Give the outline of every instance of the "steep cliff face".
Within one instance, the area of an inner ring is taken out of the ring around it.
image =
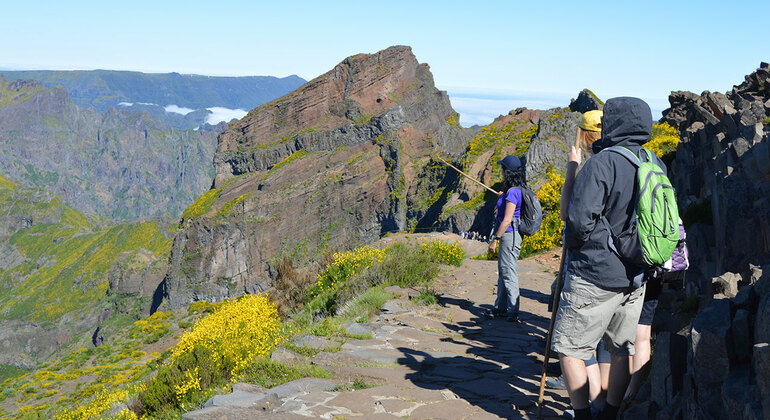
[[[744,272],[750,263],[756,264],[767,259],[770,252],[770,144],[770,69],[765,62],[757,71],[746,77],[746,81],[726,94],[706,92],[700,95],[687,92],[673,92],[669,99],[672,107],[664,111],[663,120],[679,129],[681,140],[672,168],[674,184],[679,204],[687,223],[694,223],[688,230],[688,236],[694,248],[692,253],[694,260],[691,293],[695,294],[715,277],[727,271]]]
[[[148,113],[111,108],[102,115],[91,109],[82,109],[72,103],[67,92],[60,88],[48,89],[36,82],[15,81],[8,82],[0,78],[0,171],[12,178],[63,196],[73,207],[90,214],[124,220],[145,217],[178,217],[183,209],[210,186],[213,174],[210,164],[215,148],[215,137],[223,125],[211,131],[175,130],[150,118]]]
[[[678,129],[681,137],[670,172],[685,225],[691,265],[684,278],[684,293],[690,303],[700,301],[701,310],[689,324],[681,320],[684,304],[677,311],[676,294],[671,289],[663,292],[654,325],[658,330],[650,377],[651,400],[638,405],[627,418],[770,418],[770,258],[770,130],[770,65],[762,63],[760,68],[726,94],[705,92],[700,95],[688,92],[673,92],[669,98],[672,107],[664,112],[664,120]]]
[[[179,307],[196,300],[220,300],[226,297],[266,289],[270,284],[270,262],[283,255],[291,255],[299,262],[317,259],[323,251],[348,247],[377,239],[384,233],[434,223],[423,219],[437,216],[427,208],[409,210],[410,203],[422,202],[447,175],[434,177],[429,186],[422,182],[433,169],[432,153],[440,153],[457,157],[466,149],[471,136],[457,124],[457,115],[451,107],[446,93],[437,90],[427,65],[418,63],[409,47],[392,47],[374,54],[360,54],[346,59],[330,71],[309,82],[290,94],[258,107],[220,135],[214,162],[216,173],[214,189],[200,197],[183,215],[182,229],[175,238],[169,270],[164,282],[169,307]]]

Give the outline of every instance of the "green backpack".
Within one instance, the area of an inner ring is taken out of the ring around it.
[[[635,220],[630,229],[619,236],[614,234],[605,217],[603,221],[611,233],[610,248],[623,259],[636,265],[652,267],[661,266],[670,258],[680,239],[678,207],[673,186],[661,167],[654,162],[652,152],[643,147],[647,160],[643,161],[634,153],[625,147],[613,146],[603,150],[619,153],[628,159],[637,169],[637,183],[634,195],[636,202],[634,213]]]

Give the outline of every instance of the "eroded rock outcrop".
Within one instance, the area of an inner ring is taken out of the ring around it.
[[[768,259],[770,251],[770,152],[770,79],[770,68],[766,62],[757,71],[746,77],[746,81],[726,94],[706,92],[700,95],[687,92],[673,92],[670,97],[671,108],[665,110],[663,120],[679,130],[681,139],[672,168],[672,181],[676,189],[680,208],[686,218],[685,222],[694,224],[688,229],[688,242],[692,244],[693,266],[688,274],[690,293],[694,295],[705,290],[713,278],[727,271],[739,273],[747,269],[750,262],[756,264]]]
[[[271,260],[287,255],[304,262],[317,259],[324,250],[344,248],[375,240],[388,231],[400,231],[419,224],[427,217],[435,217],[426,209],[411,211],[408,204],[418,201],[421,194],[431,194],[447,175],[431,178],[433,153],[457,157],[464,151],[470,139],[469,131],[460,128],[446,93],[436,89],[428,65],[418,63],[410,48],[398,46],[373,54],[360,54],[346,59],[330,71],[309,82],[290,94],[259,107],[221,134],[214,160],[216,176],[209,202],[199,199],[189,211],[197,216],[183,219],[183,228],[175,238],[169,270],[163,285],[169,307],[177,308],[196,300],[219,300],[244,293],[263,290],[270,285]],[[434,179],[427,184],[416,180]]]
[[[665,293],[660,299],[670,302],[656,316],[655,324],[664,328],[657,336],[650,377],[652,398],[634,412],[665,418],[703,419],[736,418],[755,419],[770,418],[770,367],[767,361],[770,338],[770,151],[770,66],[763,62],[759,69],[726,94],[706,92],[700,95],[687,92],[673,92],[670,97],[671,108],[664,112],[664,120],[679,130],[681,140],[670,172],[685,224],[691,265],[684,278],[684,294],[688,297],[681,309],[700,301],[701,310],[688,326],[675,321],[678,312]]]

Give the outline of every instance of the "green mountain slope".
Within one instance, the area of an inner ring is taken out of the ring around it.
[[[31,361],[44,357],[68,342],[96,328],[99,323],[112,315],[120,296],[115,293],[108,297],[110,269],[119,261],[127,261],[126,257],[139,252],[152,257],[146,268],[170,250],[171,240],[163,234],[155,222],[137,222],[103,226],[98,219],[86,216],[65,205],[59,197],[36,188],[25,187],[0,176],[0,254],[4,263],[0,270],[0,318],[2,325],[0,335],[6,339],[0,346],[0,363],[6,363],[23,353],[22,360]]]

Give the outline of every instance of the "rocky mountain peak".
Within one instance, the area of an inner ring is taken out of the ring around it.
[[[325,252],[376,240],[383,234],[434,224],[446,197],[434,194],[440,185],[449,185],[456,176],[431,160],[439,152],[456,158],[465,151],[471,139],[470,131],[461,128],[446,93],[436,89],[427,65],[419,63],[409,47],[395,46],[373,54],[358,54],[345,59],[329,71],[286,95],[254,109],[219,135],[214,164],[216,172],[214,188],[189,208],[174,242],[169,270],[164,281],[164,294],[170,307],[181,307],[195,300],[219,301],[223,298],[266,289],[271,285],[271,260],[291,254],[300,265],[316,259]]]
[[[603,109],[604,103],[593,92],[588,89],[583,89],[578,95],[576,99],[572,99],[569,106],[570,111],[584,113],[593,110],[599,110]]]
[[[402,128],[405,124],[423,120],[437,110],[440,118],[429,118],[428,131],[439,129],[439,125],[454,114],[446,94],[435,89],[432,76],[427,66],[419,63],[408,46],[394,46],[373,54],[358,54],[345,59],[328,72],[312,80],[291,93],[254,109],[220,135],[215,161],[216,175],[215,186],[221,186],[223,181],[235,175],[267,169],[297,150],[317,151],[332,150],[340,146],[343,138],[347,138],[345,145],[350,146],[368,141],[389,130]],[[448,153],[461,153],[460,148],[452,148]]]

